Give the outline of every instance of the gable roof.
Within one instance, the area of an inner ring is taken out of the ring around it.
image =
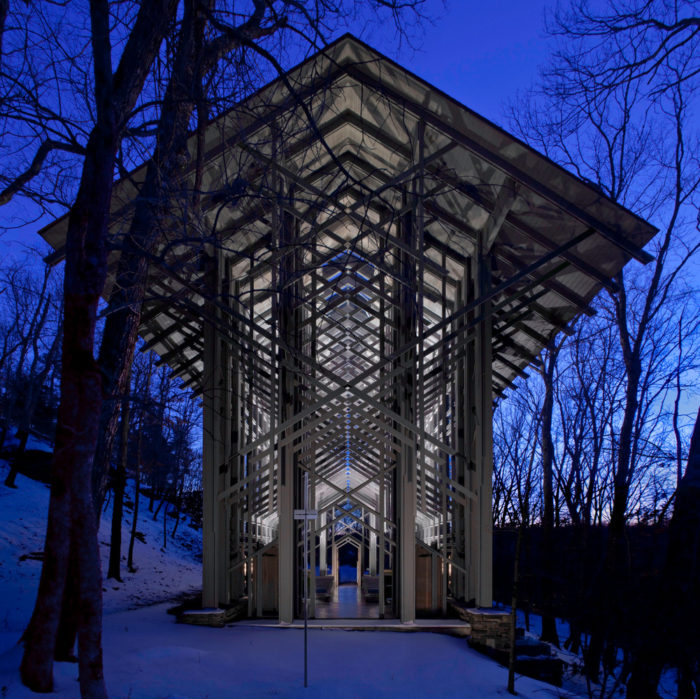
[[[263,406],[270,404],[272,363],[263,357],[272,350],[273,305],[277,290],[276,270],[285,257],[301,250],[301,304],[316,315],[317,364],[348,386],[380,361],[379,344],[383,320],[393,305],[383,280],[396,279],[396,251],[409,252],[418,268],[421,348],[429,363],[443,345],[451,353],[447,336],[459,324],[449,319],[465,307],[464,280],[478,244],[489,251],[494,288],[493,389],[499,395],[534,360],[546,343],[580,313],[590,313],[590,301],[632,257],[646,263],[651,257],[641,249],[657,230],[530,147],[354,37],[347,34],[217,118],[206,130],[202,186],[204,218],[194,221],[184,207],[178,211],[183,223],[166,246],[168,259],[153,274],[143,317],[142,337],[190,386],[201,381],[205,285],[200,258],[203,242],[215,238],[232,287],[232,318],[251,335],[259,361],[254,375],[246,376]],[[318,438],[326,441],[329,477],[351,490],[363,483],[363,452],[376,449],[380,440],[373,427],[374,403],[353,404],[353,423],[360,430],[350,438],[343,417],[349,401],[340,398],[330,406]],[[116,237],[129,225],[143,166],[114,186],[112,232]],[[420,223],[420,245],[407,251],[399,233],[402,218],[411,211]],[[279,245],[278,229],[285,214],[295,220],[295,245],[285,249]],[[448,360],[423,386],[434,407],[441,401],[439,388]],[[41,233],[59,251],[65,237],[65,222],[60,220]],[[194,135],[190,144],[191,163],[183,168],[183,179],[191,184],[195,147]],[[355,469],[344,473],[351,444]],[[358,382],[370,392],[371,382],[366,377]],[[262,416],[257,429],[270,428]],[[178,239],[184,229],[193,240]]]

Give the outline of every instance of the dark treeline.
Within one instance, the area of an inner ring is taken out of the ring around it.
[[[184,512],[192,513],[195,521],[201,523],[201,455],[199,446],[201,417],[199,402],[190,394],[182,391],[180,382],[171,378],[169,368],[156,365],[158,358],[152,353],[137,353],[132,366],[129,388],[120,402],[120,434],[111,451],[108,464],[108,488],[103,505],[113,505],[114,523],[111,540],[112,564],[108,572],[109,577],[120,578],[120,534],[122,526],[131,526],[132,520],[122,523],[124,496],[131,498],[129,505],[137,507],[140,494],[146,498],[142,511],[172,519],[173,526],[164,527],[163,546],[167,545],[167,538],[175,533]],[[61,312],[60,268],[44,268],[23,262],[6,261],[0,269],[1,292],[0,297],[0,454],[11,465],[3,485],[15,488],[18,473],[51,482],[50,456],[56,427],[59,396],[58,379],[60,374]],[[127,565],[133,569],[133,544]]]
[[[49,443],[53,441],[59,395],[58,386],[60,371],[60,348],[62,332],[60,276],[47,268],[38,270],[24,261],[4,264],[0,269],[0,450],[7,451],[9,436],[13,437],[11,463],[12,467],[5,480],[5,486],[14,487],[18,464],[22,463],[31,432],[36,433]]]
[[[201,457],[200,446],[201,404],[174,379],[154,354],[137,352],[132,365],[128,389],[119,402],[119,439],[113,444],[108,460],[107,488],[99,507],[111,507],[113,515],[109,577],[121,578],[120,545],[122,527],[130,527],[132,540],[127,566],[133,570],[133,539],[135,535],[139,500],[143,497],[142,516],[162,517],[164,522],[162,546],[175,534],[183,516],[188,513],[201,527]],[[60,372],[61,314],[60,268],[42,268],[34,264],[7,262],[0,270],[3,291],[0,300],[0,454],[11,465],[3,485],[16,488],[16,474],[22,473],[47,482],[51,481],[50,451],[53,446],[59,400],[58,379]],[[135,514],[123,521],[125,496]],[[167,517],[173,522],[165,527]]]
[[[188,392],[183,391],[179,383],[171,378],[167,367],[157,367],[155,354],[136,354],[131,368],[130,391],[121,401],[119,438],[113,448],[108,469],[105,507],[112,501],[112,521],[109,562],[105,577],[121,580],[123,552],[121,548],[122,527],[129,526],[130,536],[126,568],[135,573],[134,540],[138,534],[137,528],[139,512],[156,520],[160,514],[163,524],[161,546],[166,549],[169,537],[174,537],[183,518],[188,515],[188,522],[201,527],[201,455],[198,439],[201,422],[201,404]],[[126,522],[123,514],[127,504],[132,514]]]
[[[700,359],[698,272],[700,178],[698,112],[700,18],[696,2],[607,2],[594,6],[582,0],[556,7],[546,18],[553,49],[534,89],[510,103],[511,128],[541,151],[574,172],[606,196],[658,226],[659,232],[646,248],[655,258],[645,266],[632,261],[593,300],[590,311],[548,344],[527,381],[521,381],[494,413],[494,517],[496,528],[516,527],[522,532],[523,602],[536,605],[542,616],[542,639],[560,646],[554,615],[564,615],[572,626],[575,646],[581,638],[582,664],[592,695],[608,696],[626,686],[628,697],[654,697],[664,666],[676,673],[679,696],[693,697],[700,689],[697,641],[689,636],[685,619],[694,617],[700,586],[697,463],[690,443],[698,411],[697,375]],[[510,602],[510,590],[498,589],[502,600]],[[512,562],[514,543],[509,539],[506,547]]]
[[[201,526],[201,458],[200,445],[201,405],[191,394],[182,390],[180,381],[171,378],[169,368],[160,365],[155,354],[137,352],[132,364],[128,389],[118,402],[120,430],[108,456],[107,487],[99,509],[111,507],[110,557],[106,577],[121,580],[126,556],[126,568],[133,573],[137,568],[134,543],[138,535],[139,510],[142,517],[162,518],[163,526],[159,545],[165,548],[184,519],[195,526]],[[0,456],[8,461],[10,467],[4,481],[6,487],[17,488],[17,473],[51,483],[51,457],[59,403],[60,345],[62,340],[60,269],[7,261],[0,269],[1,288],[0,305]],[[130,531],[128,553],[121,550],[122,530]]]
[[[578,530],[572,526],[556,527],[553,536],[553,545],[556,555],[551,563],[551,575],[554,582],[555,595],[549,594],[541,572],[548,569],[543,557],[542,528],[535,526],[524,531],[521,545],[519,575],[519,608],[526,614],[541,614],[543,610],[550,609],[556,616],[569,622],[570,633],[560,639],[561,646],[576,653],[587,646],[592,627],[592,593],[607,543],[608,529],[604,526],[591,526],[584,543]],[[654,601],[654,581],[659,575],[666,557],[668,541],[668,527],[637,525],[628,528],[626,544],[630,576],[621,582],[620,599],[624,602],[619,611],[622,621],[615,640],[619,649],[629,653],[634,641],[647,626],[649,605]],[[510,602],[513,580],[513,563],[518,533],[518,529],[496,529],[494,533],[494,598]]]

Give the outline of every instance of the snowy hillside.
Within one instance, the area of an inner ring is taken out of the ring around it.
[[[168,516],[167,548],[162,549],[163,539],[162,511],[155,523],[147,509],[148,501],[142,497],[137,529],[143,536],[143,542],[137,538],[134,551],[135,573],[129,573],[126,566],[132,512],[130,507],[125,509],[122,542],[122,583],[111,580],[103,580],[105,615],[173,599],[186,593],[193,593],[201,588],[201,531],[192,529],[186,521],[181,521],[174,541],[169,537],[175,521]],[[49,487],[18,474],[16,490],[0,485],[0,653],[17,642],[31,615],[41,570],[40,554],[43,548],[49,497]],[[103,573],[108,568],[111,507],[102,516],[99,538],[103,560]],[[0,461],[0,484],[5,479],[8,469],[6,462]]]

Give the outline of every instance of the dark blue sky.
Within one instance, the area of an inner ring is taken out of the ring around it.
[[[555,2],[542,0],[485,0],[478,2],[471,0],[451,0],[444,10],[441,0],[429,0],[429,9],[436,15],[434,26],[427,26],[419,49],[414,52],[407,48],[397,51],[395,46],[384,52],[423,78],[480,114],[503,125],[504,103],[518,91],[528,88],[537,76],[537,67],[546,59],[547,43],[544,37],[544,7],[553,7]]]

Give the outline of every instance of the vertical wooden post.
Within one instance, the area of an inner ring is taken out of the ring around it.
[[[377,536],[374,531],[370,530],[369,535],[369,574],[373,576],[377,575]],[[369,513],[369,523],[370,527],[377,528],[377,518],[373,513]]]
[[[366,541],[366,530],[365,523],[368,522],[364,508],[360,507],[360,521],[362,522],[362,526],[360,534],[360,540],[358,548],[357,567],[357,586],[361,585],[361,575],[365,568],[364,563],[364,552]]]
[[[396,477],[399,539],[398,544],[399,559],[398,564],[398,579],[393,580],[399,592],[399,616],[403,623],[413,622],[415,618],[415,558],[416,538],[415,533],[417,474],[416,452],[417,446],[415,431],[401,427],[402,435]],[[414,339],[416,330],[416,281],[415,262],[407,251],[397,252],[400,283],[397,283],[397,312],[395,326],[396,346],[399,350]],[[416,354],[413,349],[400,354],[398,360],[403,370],[399,375],[396,393],[398,413],[411,423],[415,418],[416,386]],[[399,223],[399,235],[408,248],[414,248],[413,216],[408,212]]]
[[[318,273],[316,269],[312,269],[310,276],[310,290],[312,297],[310,313],[310,330],[308,334],[308,344],[306,348],[309,357],[315,358],[317,351],[317,339],[318,305],[316,293],[318,281]],[[323,518],[321,514],[321,520],[310,520],[311,572],[311,590],[309,604],[309,613],[311,617],[315,617],[316,590],[316,540],[318,527],[325,535],[325,529],[323,525]],[[317,502],[316,489],[317,485],[316,466],[316,448],[312,442],[308,457],[308,466],[310,471],[311,503],[312,510],[317,508]],[[316,253],[316,239],[312,244],[312,261]],[[323,575],[322,562],[319,562],[319,575]],[[322,552],[319,541],[319,559]],[[306,293],[301,282],[302,293]]]
[[[474,590],[477,607],[492,607],[492,539],[493,535],[492,512],[492,481],[493,459],[492,426],[492,305],[489,300],[481,306],[478,312],[481,319],[476,328],[475,339],[475,366],[474,387],[475,423],[474,427],[475,441],[474,453],[476,464],[474,487],[477,496],[475,524],[479,529],[471,535],[474,542],[472,562],[475,568]],[[480,296],[488,292],[491,282],[489,259],[483,246],[483,235],[479,231],[477,255],[474,260],[476,295]]]
[[[476,425],[476,399],[478,389],[476,379],[478,373],[475,341],[473,337],[466,345],[465,362],[464,411],[464,422],[466,458],[464,478],[473,494],[479,491],[478,457],[478,437]],[[467,542],[465,552],[467,572],[465,594],[466,599],[477,604],[477,592],[479,571],[480,543],[480,511],[478,499],[469,501],[465,508],[465,535]],[[475,286],[476,251],[465,269],[465,304],[473,301],[478,292]],[[481,309],[467,315],[467,323],[472,323]]]
[[[470,354],[468,345],[464,354],[456,363],[453,381],[454,401],[453,438],[457,453],[452,462],[452,477],[457,483],[472,485],[465,479],[469,469],[470,435],[470,410],[468,384],[469,380]],[[467,541],[466,526],[468,507],[453,501],[452,520],[453,534],[453,544],[452,557],[457,565],[469,570],[469,545]],[[469,599],[469,585],[465,574],[455,566],[452,571],[453,579],[453,594],[458,599]],[[469,270],[466,264],[457,292],[456,307],[462,307],[467,303],[469,278]],[[461,330],[458,339],[462,341],[466,332],[466,318],[457,321],[457,329]]]
[[[228,441],[226,457],[227,469],[224,486],[228,489],[238,479],[240,457],[236,456],[240,449],[242,436],[241,367],[241,352],[238,347],[228,346],[229,366],[227,386],[229,393],[229,418]],[[238,599],[244,595],[245,587],[244,569],[242,564],[232,568],[232,563],[240,563],[240,557],[246,553],[242,545],[240,527],[240,500],[234,505],[228,507],[226,526],[227,536],[226,550],[227,554],[227,576],[231,599]],[[232,281],[227,267],[225,279],[225,288],[229,296],[227,305],[234,310],[239,311],[240,288],[238,284]],[[229,331],[235,336],[239,336],[238,324],[232,316],[228,323]]]
[[[379,595],[378,599],[379,609],[379,618],[384,618],[386,601],[385,596],[385,523],[387,514],[385,496],[386,469],[388,458],[387,436],[381,439],[379,461],[379,484],[377,500],[379,537],[378,544],[378,551]],[[386,355],[386,330],[383,323],[380,327],[379,356],[382,361],[380,372],[380,385],[384,388],[384,377],[386,370],[383,360]],[[386,293],[385,275],[380,275],[380,318],[386,318],[385,291]],[[382,415],[380,419],[385,423],[387,419],[386,415]]]
[[[439,562],[442,569],[441,586],[442,606],[441,610],[444,617],[447,613],[448,577],[448,559],[449,553],[448,538],[449,534],[448,521],[447,481],[451,474],[449,469],[448,454],[442,452],[440,466],[442,472],[440,492],[441,498],[441,538],[442,558]],[[442,376],[444,383],[444,391],[442,395],[442,403],[438,412],[439,417],[436,427],[441,433],[443,444],[449,444],[447,428],[447,406],[450,395],[450,378],[446,369],[449,345],[444,343],[444,332],[443,334],[442,365]],[[442,321],[445,321],[447,313],[447,277],[442,278]],[[443,251],[442,258],[442,265],[446,268],[446,256]]]
[[[221,313],[217,305],[221,302],[223,262],[221,249],[216,248],[208,250],[207,265],[208,286],[211,293],[204,326],[203,427],[203,607],[213,607],[230,602],[229,576],[228,523],[228,506],[218,496],[226,484],[226,470],[230,453],[230,359],[228,355],[228,346],[223,343],[220,331]]]
[[[291,443],[282,447],[280,451],[278,487],[279,517],[278,533],[279,541],[279,620],[289,623],[293,622],[294,610],[295,566],[295,542],[296,524],[293,519],[293,503],[294,495],[293,472],[294,462]],[[283,402],[290,394],[289,376],[283,383]],[[283,370],[283,374],[290,373]]]
[[[310,555],[310,580],[308,602],[308,613],[310,618],[315,618],[316,586],[316,531],[317,523],[315,519],[308,522],[308,532]],[[309,500],[309,506],[312,510],[316,508],[316,487],[314,475],[315,471],[315,455],[313,454],[309,457],[311,476],[309,479],[310,483]]]
[[[293,519],[295,466],[294,447],[291,442],[279,449],[278,502],[279,522],[278,527],[279,549],[279,620],[290,624],[294,617],[295,605],[296,569],[297,553],[295,544],[297,525]],[[277,321],[282,348],[281,353],[288,362],[280,367],[279,403],[280,423],[284,423],[293,417],[295,405],[295,379],[293,371],[289,365],[293,360],[285,346],[292,349],[295,345],[296,330],[294,320],[292,288],[287,283],[294,272],[294,255],[291,248],[293,229],[293,222],[289,213],[283,212],[281,216],[279,254],[279,303]],[[294,424],[279,435],[281,440],[294,431]]]
[[[327,536],[326,513],[319,513],[320,526],[319,537],[319,574],[323,576],[328,575],[327,554]]]
[[[262,553],[257,552],[255,556],[255,573],[254,577],[255,591],[255,606],[256,614],[259,618],[263,616],[263,557]]]
[[[337,590],[339,582],[339,568],[338,547],[334,540],[332,546],[332,574],[334,577],[334,585]]]
[[[480,393],[481,403],[480,417],[481,421],[481,443],[480,456],[481,486],[479,492],[481,519],[480,523],[481,545],[478,606],[492,607],[492,552],[493,530],[492,505],[493,446],[492,347],[492,302],[488,301],[485,305],[479,349],[482,372],[482,384]],[[491,287],[490,261],[482,255],[481,261],[480,278],[481,283],[480,293],[485,294]]]
[[[215,395],[217,357],[214,327],[205,321],[204,330],[204,346],[203,361],[204,365],[203,386],[203,471],[202,476],[203,504],[202,560],[203,582],[202,601],[203,607],[217,607],[218,597],[216,587],[216,519],[215,514],[217,457],[219,449],[216,438],[217,431],[216,426]]]
[[[414,377],[415,375],[412,417],[420,431],[415,438],[416,486],[417,490],[418,508],[425,509],[426,481],[423,470],[427,462],[425,446],[423,436],[426,425],[426,409],[424,393],[424,380],[425,348],[423,339],[424,325],[424,275],[425,267],[424,244],[424,186],[425,122],[420,120],[417,127],[417,158],[419,169],[414,184],[415,217],[413,221],[412,240],[407,242],[412,243],[418,259],[417,270],[413,274],[415,289],[413,296],[415,326],[412,330],[412,335],[417,332],[419,339],[419,344],[414,355]],[[419,451],[421,459],[417,459]]]

